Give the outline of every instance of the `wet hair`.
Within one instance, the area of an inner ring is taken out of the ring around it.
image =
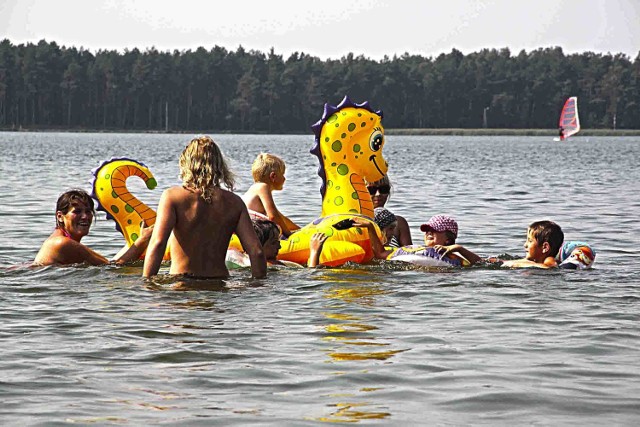
[[[252,175],[255,182],[264,182],[268,181],[270,173],[273,172],[284,174],[286,167],[284,161],[280,158],[272,154],[266,153],[260,153],[253,162],[252,167]]]
[[[252,221],[253,227],[260,242],[262,246],[268,241],[271,236],[275,234],[278,238],[280,235],[280,230],[277,224],[271,220],[261,219],[257,219]]]
[[[179,177],[182,179],[184,188],[200,191],[202,197],[206,202],[211,203],[213,190],[215,188],[219,188],[222,182],[229,190],[233,191],[235,184],[235,178],[233,174],[229,169],[219,148],[210,136],[200,136],[191,140],[180,156],[179,161],[180,172]]]
[[[547,220],[534,222],[529,225],[529,230],[538,244],[541,245],[546,242],[550,245],[550,251],[549,256],[555,257],[563,243],[564,239],[564,234],[561,228],[554,222]]]
[[[95,219],[95,210],[94,201],[86,191],[79,189],[71,189],[63,193],[58,197],[56,205],[56,228],[64,229],[64,224],[58,221],[57,216],[57,212],[61,212],[64,214],[68,213],[74,206],[80,203],[90,208]]]

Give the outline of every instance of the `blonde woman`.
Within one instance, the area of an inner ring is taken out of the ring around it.
[[[183,182],[182,186],[174,186],[164,191],[159,202],[156,223],[152,234],[144,264],[143,277],[149,277],[157,274],[168,242],[171,249],[171,261],[170,274],[182,274],[202,278],[226,278],[229,274],[225,264],[225,257],[231,236],[236,233],[245,251],[249,255],[253,277],[261,278],[266,276],[266,263],[262,248],[254,230],[246,207],[241,198],[233,193],[234,177],[228,168],[220,149],[210,136],[201,136],[192,140],[183,151],[179,159],[180,177]],[[221,188],[222,183],[227,189]]]

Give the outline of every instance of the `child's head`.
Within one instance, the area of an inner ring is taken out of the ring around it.
[[[381,231],[387,242],[390,241],[394,234],[397,224],[397,219],[395,215],[391,212],[385,208],[379,207],[374,209],[374,221],[379,227]]]
[[[262,153],[257,156],[252,165],[252,175],[254,179],[254,182],[260,182],[272,185],[277,189],[281,189],[284,184],[285,164],[283,160],[276,156],[268,153]]]
[[[191,140],[182,153],[179,159],[180,174],[179,175],[182,180],[185,187],[194,190],[199,190],[205,201],[210,202],[213,188],[215,187],[219,188],[222,181],[229,190],[233,190],[235,183],[234,177],[227,166],[224,158],[219,148],[210,136],[200,136]]]
[[[451,245],[455,243],[458,233],[458,223],[452,218],[445,215],[436,215],[431,217],[427,223],[421,225],[420,230],[425,233],[424,239],[425,245],[431,247],[437,245]]]
[[[265,257],[268,261],[275,260],[280,249],[280,230],[276,223],[272,221],[263,219],[253,220],[253,226],[257,236],[262,246]]]
[[[527,235],[527,239],[524,246],[527,251],[526,259],[537,262],[542,262],[548,257],[556,257],[564,239],[564,234],[560,227],[552,221],[545,220],[535,222],[529,225]]]

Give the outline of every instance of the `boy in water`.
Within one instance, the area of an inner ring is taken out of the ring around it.
[[[277,225],[273,221],[262,219],[257,219],[253,221],[254,229],[262,246],[265,257],[268,263],[272,265],[288,265],[276,259],[280,248],[280,230]],[[307,263],[308,267],[315,267],[319,264],[319,260],[323,245],[327,238],[326,234],[320,233],[314,233],[310,241],[310,249],[309,258]],[[290,263],[298,266],[298,264]]]
[[[256,279],[266,277],[266,263],[262,248],[254,230],[246,207],[241,198],[232,192],[221,188],[221,182],[231,191],[234,185],[234,177],[228,168],[220,150],[213,140],[206,135],[192,139],[179,158],[180,176],[183,182],[182,186],[174,186],[164,191],[159,202],[156,222],[147,251],[143,271],[144,278],[157,275],[168,241],[171,249],[171,263],[170,274],[184,274],[205,278],[226,278],[229,274],[225,264],[225,257],[231,236],[235,232],[250,259],[252,274]]]
[[[252,164],[252,174],[254,179],[254,183],[242,197],[253,218],[259,218],[268,219],[276,223],[282,231],[283,236],[288,237],[292,231],[301,228],[279,211],[276,206],[272,195],[272,191],[277,190],[282,190],[286,180],[285,175],[285,164],[283,160],[274,155],[265,153],[260,153]]]
[[[563,243],[564,238],[564,234],[561,228],[555,223],[551,221],[545,220],[535,222],[529,225],[527,233],[527,238],[524,247],[526,251],[526,257],[522,259],[504,261],[501,267],[524,267],[553,268],[558,267],[556,259],[557,254]]]

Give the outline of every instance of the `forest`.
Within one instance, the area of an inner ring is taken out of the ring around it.
[[[216,45],[210,49],[159,51],[154,48],[118,51],[100,50],[96,52],[45,41],[16,45],[4,38],[0,44],[0,129],[70,129],[83,130],[308,133],[311,125],[321,117],[325,101],[335,105],[347,94],[354,102],[369,101],[372,107],[383,111],[385,127],[399,129],[434,128],[556,129],[561,107],[568,96],[577,96],[582,127],[596,129],[640,129],[640,53],[633,60],[624,54],[604,54],[589,52],[565,55],[561,47],[543,48],[513,55],[509,49],[486,49],[466,55],[457,50],[433,58],[407,54],[375,60],[350,54],[339,59],[322,60],[304,53],[294,53],[286,58],[271,49],[268,53],[238,47],[235,52]]]

